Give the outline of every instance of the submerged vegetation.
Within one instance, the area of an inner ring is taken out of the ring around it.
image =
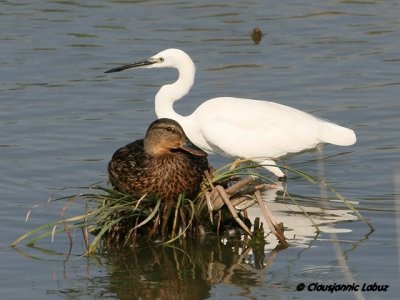
[[[215,171],[211,174],[206,172],[200,191],[195,199],[188,199],[181,194],[174,207],[169,220],[167,235],[163,235],[160,226],[163,210],[163,202],[150,195],[136,197],[119,192],[111,188],[103,186],[99,183],[83,188],[88,192],[48,200],[46,203],[65,202],[61,210],[61,218],[33,229],[16,239],[10,246],[14,246],[28,239],[27,245],[33,245],[38,241],[49,236],[53,238],[57,233],[65,232],[72,245],[72,231],[77,230],[81,231],[87,254],[93,254],[100,246],[127,245],[133,246],[143,242],[157,242],[167,244],[184,237],[215,236],[225,237],[234,235],[251,237],[247,241],[254,247],[265,244],[262,222],[266,222],[270,230],[278,239],[280,248],[289,246],[284,234],[284,224],[278,223],[261,198],[261,191],[267,189],[276,187],[274,183],[268,178],[252,171],[260,166],[244,160],[238,168],[237,164],[230,164]],[[331,187],[320,179],[296,169],[280,166],[290,172],[296,173],[311,182],[317,184],[323,184],[336,198],[340,200],[362,220],[371,226],[348,201]],[[245,209],[256,203],[264,219],[249,220]],[[67,216],[68,209],[72,203],[81,203],[84,209],[81,215]],[[26,221],[30,217],[32,210],[27,213]],[[287,197],[292,197],[286,192]]]

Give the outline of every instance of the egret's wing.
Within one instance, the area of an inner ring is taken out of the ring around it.
[[[225,98],[216,98],[206,102],[196,110],[196,116],[201,128],[202,134],[208,143],[222,152],[231,156],[246,157],[267,157],[272,158],[279,157],[291,152],[296,152],[313,147],[320,142],[318,138],[318,123],[320,120],[310,115],[289,107],[266,101],[254,101],[247,99]]]

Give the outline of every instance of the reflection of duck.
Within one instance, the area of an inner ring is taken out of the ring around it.
[[[109,179],[114,188],[122,192],[139,196],[146,194],[153,194],[165,202],[166,216],[167,218],[171,208],[178,198],[180,194],[185,193],[186,197],[191,198],[195,197],[200,187],[204,171],[208,169],[208,162],[206,153],[192,144],[186,137],[182,128],[176,121],[169,119],[163,118],[153,122],[149,127],[144,139],[137,140],[117,150],[114,154],[108,166]]]
[[[273,251],[267,254],[263,252],[258,256],[249,254],[252,248],[247,242],[241,243],[236,240],[206,239],[194,239],[188,238],[164,246],[136,247],[110,247],[99,255],[105,258],[106,276],[109,286],[104,285],[105,293],[115,295],[117,299],[123,300],[128,299],[210,299],[214,289],[231,287],[248,295],[250,286],[261,286],[265,281],[265,274],[275,258],[277,251]],[[255,261],[261,261],[264,265],[258,266]],[[265,271],[259,270],[266,267]]]

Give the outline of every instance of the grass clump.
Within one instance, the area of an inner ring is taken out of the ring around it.
[[[206,173],[200,192],[195,199],[187,199],[183,194],[177,200],[168,223],[167,235],[163,237],[160,223],[162,219],[163,209],[163,202],[151,195],[144,195],[139,198],[119,192],[100,183],[81,188],[88,192],[48,200],[47,203],[64,201],[65,203],[61,210],[61,216],[59,220],[42,225],[24,234],[12,242],[11,246],[15,246],[24,241],[28,240],[27,244],[32,245],[43,238],[51,236],[52,240],[57,233],[65,232],[72,245],[72,231],[81,230],[87,255],[94,253],[102,245],[113,245],[117,244],[132,245],[143,242],[160,242],[168,244],[178,239],[189,236],[203,236],[210,233],[221,236],[228,232],[238,232],[251,237],[250,242],[254,245],[265,245],[264,234],[259,218],[254,221],[253,231],[251,231],[252,223],[246,217],[245,208],[250,205],[255,203],[259,205],[261,212],[269,228],[279,241],[280,247],[285,247],[289,245],[284,234],[284,225],[277,222],[261,198],[261,190],[268,188],[273,188],[274,184],[270,179],[257,174],[253,170],[261,166],[246,161],[246,165],[233,168],[232,163],[212,173]],[[311,182],[320,184],[322,180],[295,169],[280,166],[288,171],[300,175]],[[83,214],[67,216],[68,209],[72,203],[79,203],[83,208]],[[327,184],[324,185],[340,199],[351,205],[347,200]],[[361,219],[365,220],[354,208],[350,207]],[[30,217],[31,209],[26,219]]]

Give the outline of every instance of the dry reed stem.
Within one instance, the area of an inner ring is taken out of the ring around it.
[[[232,215],[236,221],[242,228],[247,234],[251,236],[252,234],[250,230],[245,224],[239,217],[236,211],[236,210],[231,203],[229,197],[226,193],[224,188],[222,186],[218,185],[214,188],[216,188],[223,200],[227,206]]]
[[[281,244],[285,246],[289,246],[289,244],[285,238],[283,230],[282,225],[277,223],[271,212],[267,207],[262,200],[261,195],[259,191],[256,191],[254,194],[256,198],[260,208],[265,220],[266,220],[270,230],[277,238]]]
[[[248,185],[254,182],[254,178],[249,177],[241,180],[228,188],[224,189],[224,191],[227,196],[232,202],[234,206],[238,205],[244,201],[249,197],[245,196],[239,196],[234,197],[237,192],[246,187],[245,194],[250,194],[257,190],[257,187],[248,187]],[[209,194],[209,198],[212,205],[212,210],[215,211],[219,210],[225,203],[224,199],[222,198],[220,194],[213,185],[211,185],[212,189]]]
[[[253,196],[256,199],[250,202],[240,209],[243,210],[257,202],[270,230],[278,239],[281,245],[287,246],[289,245],[284,235],[282,224],[278,224],[272,213],[263,202],[261,197],[260,190],[267,188],[276,188],[276,184],[265,184],[253,185],[255,179],[250,176],[241,180],[229,187],[225,189],[220,185],[213,186],[209,172],[205,172],[206,177],[211,187],[211,191],[205,193],[206,200],[210,213],[210,219],[212,219],[212,211],[218,211],[224,205],[226,205],[234,219],[239,225],[248,235],[252,236],[251,231],[239,217],[237,211],[236,207]]]
[[[241,180],[235,184],[226,189],[225,192],[230,195],[231,195],[235,193],[239,190],[248,185],[254,182],[254,178],[253,178],[249,176],[249,177],[246,178]]]

